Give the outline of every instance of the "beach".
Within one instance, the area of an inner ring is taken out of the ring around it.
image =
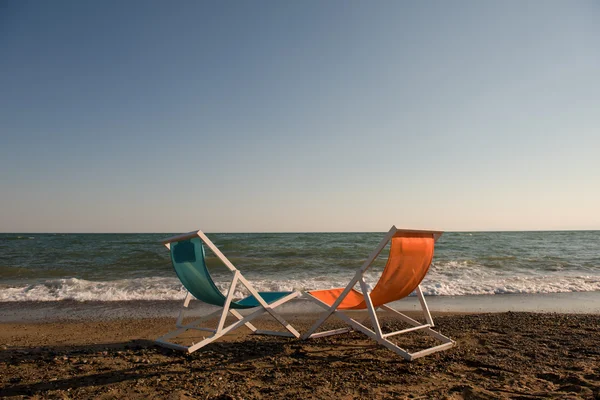
[[[215,399],[329,398],[516,399],[549,398],[600,399],[600,259],[595,249],[599,231],[573,232],[536,232],[448,233],[437,243],[434,261],[421,285],[439,332],[457,341],[453,348],[409,362],[357,332],[305,341],[281,337],[250,335],[245,326],[190,355],[156,346],[154,340],[175,328],[175,320],[186,292],[174,272],[167,251],[159,242],[167,234],[0,234],[0,397],[29,398],[118,399],[128,398]],[[344,286],[382,237],[377,233],[211,234],[216,243],[259,291],[303,290]],[[323,310],[308,301],[294,300],[276,309],[302,333],[307,330]],[[413,352],[432,345],[421,331],[390,337],[399,346]],[[225,292],[232,278],[209,253],[206,259],[217,287]],[[418,319],[419,299],[412,295],[389,305]],[[365,277],[368,285],[376,284],[388,254],[386,249]],[[396,317],[382,313],[383,332],[407,328]],[[215,308],[194,300],[189,319],[213,312]],[[275,330],[281,327],[265,317],[252,322],[260,329]],[[196,331],[188,332],[179,343],[189,345],[203,339]],[[329,318],[326,328],[343,327],[339,319]],[[247,295],[236,290],[236,299]],[[366,313],[355,315],[364,322]]]
[[[47,322],[4,322],[0,324],[0,396],[19,398],[90,398],[111,399],[132,398],[167,399],[345,398],[520,399],[547,398],[591,399],[600,398],[600,315],[514,312],[481,314],[434,313],[437,330],[457,341],[457,347],[409,362],[356,332],[305,341],[280,337],[251,335],[243,328],[190,355],[156,346],[152,340],[174,328],[174,318],[158,317],[100,319],[96,318]],[[422,344],[423,334],[411,333],[394,340],[400,345],[412,350]],[[285,315],[302,333],[315,318],[311,314]],[[399,329],[399,321],[382,313],[383,330]],[[277,325],[264,318],[254,324],[263,329],[276,329]],[[343,326],[332,318],[327,326]]]
[[[246,399],[586,399],[600,400],[600,116],[600,5],[598,1],[436,1],[280,1],[262,2],[176,1],[8,1],[0,1],[1,62],[0,131],[0,399]]]

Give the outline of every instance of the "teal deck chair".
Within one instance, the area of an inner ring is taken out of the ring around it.
[[[241,273],[222,253],[203,232],[199,230],[166,239],[162,242],[170,251],[172,264],[178,277],[188,292],[176,323],[177,329],[164,335],[156,340],[159,345],[191,353],[218,339],[229,332],[243,325],[256,334],[262,334],[295,337],[300,337],[299,333],[273,309],[282,304],[299,296],[300,292],[257,292]],[[218,289],[211,277],[206,264],[204,248],[205,243],[233,274],[231,283],[225,295]],[[219,307],[219,310],[187,324],[183,324],[185,312],[193,298],[208,304]],[[211,332],[212,335],[191,346],[186,346],[174,343],[167,340],[178,336],[190,329]],[[287,332],[258,330],[250,321],[267,312],[289,331]],[[238,283],[242,285],[251,293],[248,297],[235,301],[233,297]],[[201,327],[200,323],[219,317],[216,328]],[[239,320],[225,327],[226,317],[230,314]],[[236,310],[248,309],[259,308],[245,317]]]

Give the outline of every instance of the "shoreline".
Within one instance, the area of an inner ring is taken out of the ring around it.
[[[159,318],[176,318],[184,299],[180,300],[137,300],[115,301],[77,301],[73,300],[0,302],[0,323],[73,321]],[[425,296],[431,312],[439,314],[444,313],[486,313],[519,312],[582,314],[600,314],[600,292],[571,292],[567,293],[474,295],[468,296]],[[278,312],[287,315],[317,315],[322,309],[304,300],[295,300],[278,308]],[[417,298],[413,296],[390,304],[392,307],[404,312],[419,311],[420,307]],[[199,316],[217,309],[199,302],[192,301],[189,311],[189,316]]]
[[[304,341],[279,337],[250,335],[244,327],[199,351],[189,355],[156,346],[152,340],[174,328],[175,318],[141,318],[83,321],[0,323],[0,396],[78,398],[188,399],[195,398],[224,399],[301,398],[431,398],[464,399],[555,398],[584,399],[599,398],[600,391],[600,315],[532,313],[440,314],[433,312],[437,329],[457,342],[457,347],[408,362],[357,332]],[[413,350],[422,343],[422,334],[412,332],[396,339],[401,346]],[[303,314],[288,320],[302,333],[314,320],[314,315]],[[398,320],[384,313],[380,318],[384,329],[400,328]],[[261,329],[278,328],[270,319],[261,318],[253,322]],[[333,317],[326,328],[344,326]]]

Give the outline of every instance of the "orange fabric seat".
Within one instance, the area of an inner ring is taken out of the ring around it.
[[[426,275],[433,259],[435,240],[433,233],[406,232],[398,231],[392,238],[388,260],[380,278],[376,285],[370,293],[372,304],[376,307],[404,298],[414,291]],[[366,309],[367,307],[363,294],[352,289],[337,308],[340,309],[353,310]],[[307,292],[330,307],[337,300],[345,288],[335,288],[324,290],[316,290]]]

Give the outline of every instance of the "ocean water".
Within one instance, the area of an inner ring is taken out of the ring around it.
[[[168,250],[159,242],[170,234],[0,234],[0,302],[73,300],[78,301],[181,300],[186,293],[171,267]],[[422,284],[425,295],[433,296],[451,296],[593,292],[600,292],[600,231],[558,231],[554,232],[499,232],[445,233],[436,245],[434,263]],[[266,233],[244,234],[207,234],[221,250],[259,290],[319,289],[344,286],[383,237],[385,233]],[[216,284],[224,291],[232,276],[207,249],[208,264]],[[378,260],[367,276],[367,281],[374,286],[388,254],[385,248]]]

